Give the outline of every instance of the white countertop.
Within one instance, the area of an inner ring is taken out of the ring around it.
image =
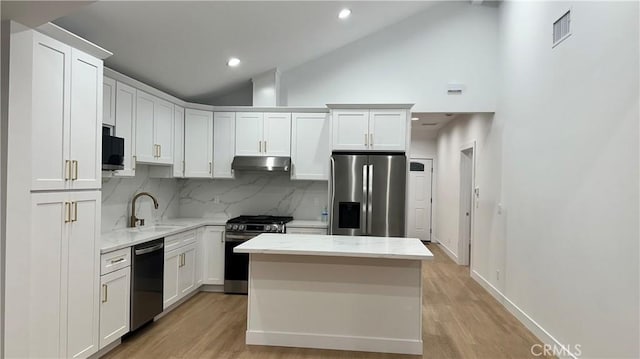
[[[186,218],[168,219],[156,224],[137,228],[127,228],[101,234],[100,251],[101,254],[132,246],[149,241],[205,226],[224,226],[228,218],[218,218]]]
[[[355,236],[314,235],[282,234],[261,234],[234,248],[234,252],[239,253],[279,254],[300,255],[331,256],[386,258],[418,260],[429,260],[433,258],[433,254],[416,238],[380,237]]]
[[[317,220],[298,220],[294,219],[286,224],[287,227],[296,228],[320,228],[324,229],[328,228],[328,223]]]

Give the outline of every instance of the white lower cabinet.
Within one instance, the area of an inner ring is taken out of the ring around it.
[[[204,259],[204,277],[203,284],[212,285],[220,285],[224,284],[224,260],[225,254],[224,231],[225,226],[206,226],[203,235]]]
[[[193,243],[165,252],[164,275],[163,308],[165,309],[172,305],[197,288],[195,272],[197,253],[197,243]]]
[[[24,348],[21,354],[12,350],[12,356],[35,357],[88,357],[98,350],[99,281],[100,273],[99,251],[97,245],[100,234],[100,191],[88,192],[64,192],[32,194],[31,219],[31,249],[26,260],[30,261],[29,272],[24,274],[30,288],[22,297],[29,314],[16,330],[20,331],[26,328],[26,336],[12,341],[10,345]]]
[[[129,331],[130,309],[130,283],[131,267],[126,267],[101,276],[100,322],[100,350],[121,337]]]

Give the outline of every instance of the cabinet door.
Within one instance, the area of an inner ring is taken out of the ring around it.
[[[130,319],[130,267],[126,267],[105,275],[101,276],[100,316],[100,350],[121,337],[129,331]]]
[[[174,115],[174,105],[166,101],[156,98],[154,110],[154,134],[155,142],[158,146],[158,156],[156,160],[157,163],[172,165],[173,163],[173,143],[174,139],[173,135],[174,125],[173,121]]]
[[[224,284],[224,257],[225,253],[224,242],[224,226],[207,226],[204,230],[203,238],[204,256],[204,284],[216,285],[220,285]]]
[[[333,150],[367,150],[369,138],[368,134],[369,132],[368,128],[369,114],[369,110],[334,110],[332,113],[332,146]]]
[[[67,185],[67,172],[68,168],[65,164],[69,154],[68,144],[70,111],[70,88],[71,48],[55,40],[34,32],[33,57],[32,100],[31,109],[32,113],[31,126],[32,159],[25,158],[25,165],[31,165],[33,190],[50,190],[65,189]]]
[[[174,154],[173,173],[173,177],[179,178],[184,177],[185,165],[184,148],[185,138],[184,134],[185,120],[185,109],[179,106],[175,105],[174,106]]]
[[[73,48],[72,53],[71,78],[71,103],[70,126],[70,160],[72,160],[72,175],[71,188],[76,189],[100,189],[102,181],[101,170],[102,164],[101,153],[102,133],[101,129],[102,105],[103,95],[102,97],[103,66],[102,61]]]
[[[407,110],[370,110],[369,129],[370,134],[369,143],[369,149],[379,151],[406,151]]]
[[[114,127],[116,126],[115,117],[116,95],[116,81],[113,79],[104,76],[103,81],[103,105],[102,120],[102,124]]]
[[[255,112],[237,112],[236,117],[235,146],[235,155],[240,156],[260,156],[263,152],[263,114]]]
[[[291,155],[292,161],[291,178],[297,180],[328,180],[328,173],[330,152],[329,149],[329,122],[325,113],[294,113],[292,116],[292,142]]]
[[[116,136],[124,138],[124,169],[115,172],[115,176],[125,176],[130,177],[135,176],[136,157],[135,154],[135,127],[136,105],[136,89],[120,82],[116,83],[116,123],[115,132]]]
[[[137,162],[141,162],[152,163],[156,161],[156,150],[154,138],[154,97],[139,90],[136,93],[135,144],[135,153]]]
[[[176,249],[165,253],[164,267],[163,296],[163,309],[165,309],[174,303],[179,299],[180,293],[178,289],[179,266],[182,258],[180,249]]]
[[[264,113],[264,143],[263,154],[270,156],[290,156],[291,152],[291,113]]]
[[[235,120],[236,114],[233,112],[214,112],[213,151],[213,178],[234,178],[234,174],[231,165],[233,160],[235,149]]]
[[[213,170],[213,113],[209,111],[204,111],[191,109],[187,109],[185,115],[185,138],[189,140],[185,142],[185,177],[192,178],[211,178]]]
[[[66,325],[67,331],[67,352],[65,357],[86,357],[98,351],[99,343],[99,291],[100,265],[99,250],[97,243],[100,237],[101,203],[99,190],[90,192],[75,192],[68,195],[71,202],[70,215],[71,221],[68,225],[67,253],[66,263],[68,263],[66,271],[68,280],[63,288],[67,288],[67,299],[66,303],[67,317]]]
[[[195,259],[195,282],[197,288],[203,284],[204,272],[204,243],[203,245],[204,228],[199,228],[197,231]]]
[[[69,206],[66,192],[38,193],[31,195],[32,202],[31,209],[31,230],[29,251],[24,259],[29,261],[28,271],[23,278],[28,281],[24,295],[21,299],[29,303],[24,306],[28,314],[23,313],[26,329],[18,328],[28,334],[20,345],[25,351],[19,351],[26,357],[66,357],[63,331],[66,332],[66,293],[61,290],[66,287],[67,280],[63,278],[63,261],[67,260],[66,253],[62,250],[67,248],[67,230],[69,218],[68,212]]]
[[[182,261],[180,267],[178,278],[179,296],[181,298],[196,288],[195,286],[196,280],[195,281],[196,255],[196,244],[192,244],[181,248],[182,256]]]

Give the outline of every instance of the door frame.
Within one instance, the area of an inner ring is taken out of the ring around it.
[[[435,164],[436,159],[432,157],[408,157],[407,166],[407,185],[406,204],[406,208],[405,212],[408,216],[411,205],[410,204],[409,196],[411,188],[410,183],[410,165],[411,161],[415,160],[419,160],[424,161],[431,160],[431,171],[430,175],[431,179],[431,200],[430,207],[431,207],[429,220],[430,224],[430,231],[428,243],[438,243],[434,235],[434,216],[436,197],[434,191],[434,183],[436,176],[434,175],[435,169]],[[408,220],[406,219],[406,228],[405,232],[406,232],[408,236]]]
[[[471,204],[469,230],[469,235],[468,239],[462,236],[463,223],[462,219],[465,214],[461,205],[459,203],[459,219],[458,262],[459,265],[468,265],[471,271],[473,262],[472,249],[470,251],[470,244],[474,243],[475,216],[476,198],[476,165],[477,159],[476,140],[474,140],[461,146],[459,152],[459,164],[461,165],[461,160],[464,152],[471,150],[472,155],[471,162],[471,191],[470,195]],[[460,172],[459,180],[460,188],[460,195],[462,192],[462,172]]]

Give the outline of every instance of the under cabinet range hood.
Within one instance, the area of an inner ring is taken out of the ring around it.
[[[235,156],[232,162],[232,170],[259,171],[284,172],[288,172],[291,165],[291,161],[290,157],[259,156]]]

